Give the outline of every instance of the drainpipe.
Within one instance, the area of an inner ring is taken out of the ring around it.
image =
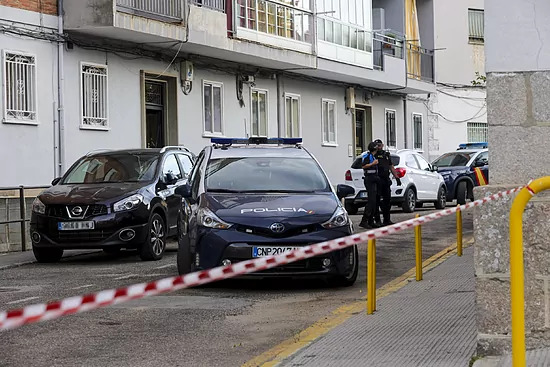
[[[65,149],[64,144],[65,140],[64,133],[64,64],[64,42],[58,42],[58,133],[58,158],[57,177],[61,176],[64,172],[64,167],[65,163],[64,154]],[[58,0],[57,4],[58,6],[58,31],[59,35],[62,35],[64,31],[63,26],[63,0]]]
[[[404,97],[402,97],[403,102],[404,118],[404,149],[408,149],[408,133],[407,114],[407,99],[405,95]]]
[[[281,74],[276,74],[277,88],[277,116],[278,134],[278,138],[284,137],[284,128],[285,124],[284,119],[285,115],[284,114],[284,88],[282,76]]]

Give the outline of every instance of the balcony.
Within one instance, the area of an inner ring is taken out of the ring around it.
[[[403,35],[396,35],[390,31],[375,31],[373,34],[373,59],[374,69],[382,71],[384,70],[384,64],[385,56],[391,57],[403,60],[404,58],[404,47],[405,41]]]
[[[108,38],[139,43],[175,41],[184,41],[186,37],[185,21],[186,17],[186,0],[96,0],[92,1],[64,1],[64,21],[65,29],[74,36],[88,37],[93,36],[100,38]]]
[[[425,82],[434,83],[434,51],[417,46],[414,42],[406,42],[407,66],[407,77],[410,79],[414,79]]]
[[[295,51],[311,54],[313,51],[313,12],[306,8],[300,8],[269,0],[234,0],[234,25],[235,37],[262,44]]]
[[[190,0],[190,3],[199,7],[203,7],[209,9],[225,13],[226,10],[225,7],[226,0]]]

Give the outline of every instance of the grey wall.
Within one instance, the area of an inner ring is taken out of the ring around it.
[[[425,48],[432,49],[434,48],[434,0],[417,0],[417,10],[421,43],[421,46]]]
[[[385,8],[385,27],[391,29],[395,30],[399,32],[404,33],[404,0],[373,0],[373,8]]]
[[[113,25],[114,17],[114,8],[113,3],[117,0],[95,0],[91,1],[71,0],[65,0],[63,5],[64,15],[64,25],[66,29],[70,29],[87,28],[87,26],[109,26]]]

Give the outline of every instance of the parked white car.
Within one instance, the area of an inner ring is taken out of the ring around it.
[[[391,197],[392,205],[397,205],[402,207],[404,212],[411,213],[417,208],[421,207],[425,203],[433,203],[437,209],[443,209],[446,205],[446,188],[444,179],[437,171],[437,167],[432,165],[422,156],[413,150],[405,149],[399,150],[391,151],[391,159],[401,181],[401,186],[397,185],[396,181],[390,173],[392,181],[391,192]],[[345,207],[349,214],[356,214],[359,208],[365,206],[368,199],[363,179],[364,175],[361,167],[362,161],[361,156],[357,156],[350,169],[346,171],[345,176],[346,184],[355,188],[355,194],[345,198]]]

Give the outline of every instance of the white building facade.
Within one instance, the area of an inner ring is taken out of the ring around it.
[[[414,12],[416,25],[425,41],[422,47],[406,41],[408,20],[398,19],[408,6],[409,0],[376,3],[369,0],[266,1],[196,0],[192,2],[169,0],[134,2],[126,0],[99,1],[92,7],[86,2],[64,1],[63,35],[57,33],[59,19],[55,16],[0,4],[0,23],[10,24],[17,20],[21,24],[12,34],[0,33],[2,92],[0,142],[5,158],[1,164],[0,186],[43,185],[62,174],[81,156],[90,150],[157,147],[168,145],[184,145],[197,154],[214,137],[302,137],[305,146],[318,158],[334,184],[344,181],[345,171],[357,153],[364,151],[370,141],[380,138],[395,148],[413,148],[428,154],[427,94],[435,92],[433,58],[433,8],[432,1],[417,1]],[[52,34],[48,39],[38,39],[39,32]]]
[[[485,84],[484,80],[485,70],[484,35],[484,0],[468,0],[466,1],[434,4],[435,14],[435,46],[437,57],[436,65],[437,83],[437,92],[431,95],[427,107],[429,111],[429,135],[430,140],[429,153],[430,161],[446,152],[456,150],[461,143],[474,142],[487,142],[487,117]]]

